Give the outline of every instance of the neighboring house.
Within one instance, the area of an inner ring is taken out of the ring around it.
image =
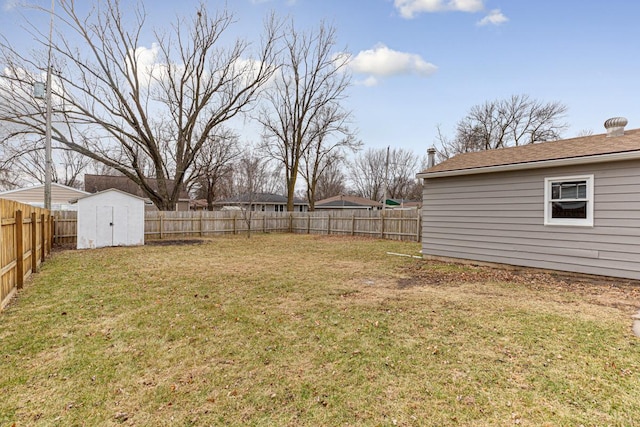
[[[219,201],[213,203],[215,209],[219,210],[248,209],[252,211],[277,212],[283,212],[287,211],[287,197],[270,193],[257,193],[250,195],[246,194]],[[307,202],[298,198],[294,198],[294,212],[307,212],[309,207]]]
[[[417,176],[423,180],[423,209],[422,254],[428,258],[452,258],[636,279],[640,279],[640,129],[624,131],[627,119],[615,118],[606,121],[607,134],[596,135],[509,148],[462,154],[429,168]]]
[[[77,230],[77,249],[93,249],[102,247],[144,245],[145,211],[145,199],[116,189],[110,189],[93,194],[87,195],[77,200],[78,209]]]
[[[147,199],[146,210],[158,210],[150,201],[140,187],[136,183],[125,176],[109,175],[97,175],[85,174],[84,179],[85,191],[91,193],[95,193],[111,189],[116,189],[143,198]],[[178,201],[176,204],[176,211],[189,211],[190,198],[187,191],[184,187],[180,192]],[[157,189],[157,180],[149,178],[148,181],[150,186]]]
[[[387,209],[404,210],[413,210],[420,209],[422,203],[419,201],[404,199],[386,199],[385,205]]]
[[[51,183],[51,210],[76,210],[76,205],[72,204],[71,201],[87,195],[87,192],[56,183]],[[16,201],[38,207],[44,207],[44,184],[37,185],[1,192],[0,193],[0,198]]]
[[[376,201],[356,196],[342,195],[339,195],[321,200],[315,202],[314,209],[319,211],[326,210],[375,210],[382,209],[383,206],[381,202]]]
[[[190,210],[195,211],[204,211],[208,210],[208,203],[206,199],[196,199],[190,201]]]

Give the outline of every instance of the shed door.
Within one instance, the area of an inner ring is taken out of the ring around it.
[[[128,206],[114,206],[113,217],[113,221],[114,226],[112,227],[113,233],[113,238],[112,245],[117,246],[126,245],[130,245],[128,234],[129,225],[128,222]]]
[[[113,213],[114,209],[113,206],[96,206],[96,247],[102,247],[113,246],[113,232],[114,218]]]

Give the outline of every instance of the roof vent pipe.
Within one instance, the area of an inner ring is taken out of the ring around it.
[[[432,168],[434,165],[435,167],[435,158],[436,150],[434,147],[430,147],[427,151],[428,158],[427,159],[427,168]]]
[[[616,117],[608,119],[604,122],[604,126],[607,131],[607,137],[611,137],[620,136],[624,135],[624,128],[628,122],[626,118],[622,117]]]

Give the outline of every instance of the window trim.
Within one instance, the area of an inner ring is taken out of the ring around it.
[[[545,178],[544,189],[544,225],[550,225],[592,227],[594,226],[594,174],[578,175],[551,177]],[[551,200],[552,188],[552,183],[565,182],[569,181],[586,181],[587,218],[552,218]]]

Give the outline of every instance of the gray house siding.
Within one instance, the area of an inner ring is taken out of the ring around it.
[[[586,165],[446,177],[428,178],[424,180],[423,201],[423,255],[454,258],[628,278],[640,280],[640,165],[636,160]],[[594,174],[594,227],[544,225],[544,178],[585,174]]]

